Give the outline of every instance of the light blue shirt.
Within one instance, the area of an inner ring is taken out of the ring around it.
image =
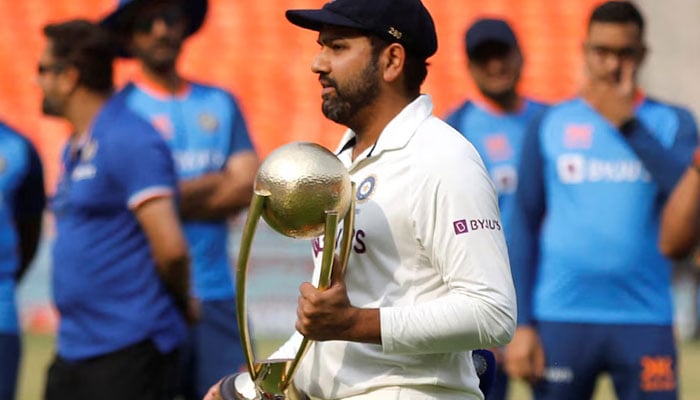
[[[551,107],[526,137],[519,172],[521,180],[516,196],[514,211],[508,230],[510,260],[518,295],[519,323],[538,321],[615,324],[646,324],[667,325],[672,322],[672,303],[670,289],[670,262],[661,255],[657,246],[661,206],[688,164],[693,150],[697,144],[697,128],[689,111],[647,99],[638,104],[635,123],[623,133],[613,126],[581,98]]]
[[[218,88],[192,83],[181,93],[173,95],[156,92],[133,83],[124,87],[123,92],[131,109],[151,123],[163,136],[171,150],[175,160],[178,177],[182,179],[195,178],[207,173],[221,171],[229,157],[237,152],[253,150],[243,116],[234,98],[227,92]],[[224,219],[216,221],[184,221],[183,225],[190,247],[193,264],[194,295],[203,300],[214,300],[234,297],[234,288],[227,248],[228,226]]]
[[[464,103],[447,117],[446,121],[457,130],[474,145],[481,156],[498,193],[498,199],[504,230],[508,230],[507,223],[510,219],[513,197],[518,184],[517,169],[526,128],[547,108],[544,104],[525,98],[521,107],[517,112],[507,113],[496,111],[476,102],[468,101]]]

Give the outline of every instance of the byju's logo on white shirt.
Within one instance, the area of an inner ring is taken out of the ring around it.
[[[476,231],[483,230],[499,231],[502,229],[501,224],[499,220],[489,219],[463,219],[459,220],[453,221],[453,226],[455,234],[458,235]]]

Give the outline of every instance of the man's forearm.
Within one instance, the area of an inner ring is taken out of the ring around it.
[[[19,246],[20,264],[15,276],[17,283],[22,279],[33,259],[36,253],[40,236],[42,223],[42,215],[37,215],[39,216],[28,218],[24,218],[16,222],[20,244]]]
[[[238,182],[229,174],[223,172],[208,174],[192,179],[179,182],[180,199],[179,210],[183,220],[212,220],[230,217],[249,205],[252,195],[252,185]]]
[[[167,290],[173,298],[178,309],[185,315],[187,315],[190,298],[190,270],[189,266],[190,262],[188,257],[182,257],[158,263],[158,270],[160,278]]]
[[[662,216],[659,243],[662,253],[671,258],[679,259],[689,254],[697,243],[700,219],[700,171],[695,167],[688,168],[666,203]]]
[[[186,219],[196,219],[197,213],[204,207],[207,202],[214,194],[219,186],[223,184],[224,177],[224,173],[209,173],[196,178],[180,181],[178,185],[179,193],[179,203],[178,205],[180,214]]]

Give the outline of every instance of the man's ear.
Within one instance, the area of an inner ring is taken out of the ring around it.
[[[67,93],[72,93],[78,87],[80,78],[80,74],[77,68],[73,66],[69,66],[60,74],[59,81],[59,86],[62,92]]]
[[[393,82],[402,74],[406,58],[406,52],[404,47],[397,43],[392,43],[384,49],[383,54],[385,61],[383,65],[383,77],[386,82]]]
[[[642,45],[638,59],[638,63],[641,65],[645,60],[649,51],[647,46],[646,45]]]

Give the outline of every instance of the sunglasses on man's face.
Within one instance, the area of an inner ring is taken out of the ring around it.
[[[161,8],[148,12],[146,12],[136,16],[133,23],[133,31],[140,33],[149,33],[152,31],[153,25],[156,21],[163,21],[168,28],[172,28],[182,21],[184,20],[185,15],[183,10],[179,7],[173,6],[174,7]]]

